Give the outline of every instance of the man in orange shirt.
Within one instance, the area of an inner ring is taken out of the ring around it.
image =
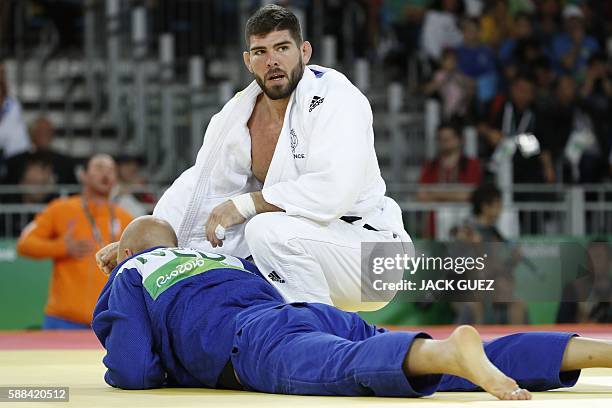
[[[129,214],[109,201],[110,193],[116,182],[116,164],[110,156],[103,154],[97,154],[90,158],[81,174],[82,194],[52,201],[45,210],[38,214],[33,222],[24,229],[17,244],[17,252],[22,256],[40,259],[51,258],[55,262],[49,289],[49,296],[45,310],[44,329],[68,329],[89,328],[96,300],[107,278],[97,270],[95,252],[107,244],[118,240],[123,230],[132,219]]]

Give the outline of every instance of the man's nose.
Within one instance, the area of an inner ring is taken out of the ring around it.
[[[267,64],[268,67],[277,66],[279,65],[277,56],[276,56],[274,52],[270,53],[268,53]]]

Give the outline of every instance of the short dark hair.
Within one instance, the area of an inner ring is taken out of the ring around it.
[[[480,186],[473,192],[471,197],[472,213],[477,216],[481,214],[483,209],[483,205],[491,204],[497,201],[501,200],[501,192],[495,185],[490,183],[487,183]]]
[[[441,131],[443,129],[448,129],[452,130],[459,139],[463,139],[463,128],[459,120],[446,120],[442,122],[441,122],[437,128],[437,132]]]
[[[268,4],[255,12],[247,21],[245,29],[245,41],[248,49],[250,42],[251,35],[260,36],[265,35],[271,32],[285,30],[289,30],[290,34],[298,46],[302,43],[302,39],[300,23],[296,16],[289,9],[273,4]]]

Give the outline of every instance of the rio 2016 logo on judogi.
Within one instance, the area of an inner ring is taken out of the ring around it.
[[[235,269],[250,273],[243,265],[239,259],[234,257],[181,248],[162,248],[137,256],[133,261],[143,278],[143,285],[154,301],[165,291],[175,284],[189,277],[216,269]]]

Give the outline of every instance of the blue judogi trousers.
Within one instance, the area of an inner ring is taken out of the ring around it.
[[[477,391],[478,387],[465,379],[448,375],[432,375],[407,378],[402,369],[402,364],[415,338],[431,338],[426,333],[412,332],[391,332],[368,324],[357,314],[345,312],[323,304],[292,303],[273,306],[265,305],[238,314],[231,358],[234,369],[243,386],[250,390],[263,392],[306,395],[324,395],[417,397],[429,395],[437,391]],[[572,386],[577,382],[580,371],[560,372],[564,350],[573,333],[542,333],[513,334],[485,343],[485,351],[490,360],[504,373],[517,381],[521,387],[536,391]]]

